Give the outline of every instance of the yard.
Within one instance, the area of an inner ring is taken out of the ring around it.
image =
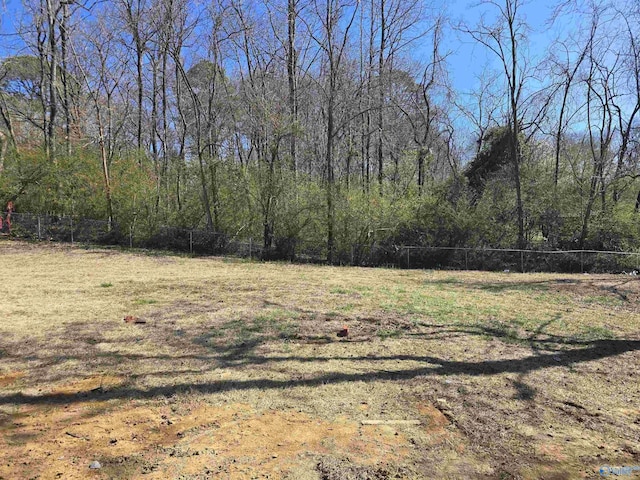
[[[573,275],[367,269],[251,262],[235,259],[187,257],[1,240],[0,246],[3,292],[0,307],[0,479],[146,478],[150,479],[261,478],[303,480],[422,478],[551,479],[600,478],[600,467],[640,465],[640,279],[626,275]],[[127,315],[146,323],[124,322]],[[345,327],[347,337],[336,336]]]

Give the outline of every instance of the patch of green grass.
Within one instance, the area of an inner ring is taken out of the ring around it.
[[[297,333],[297,325],[292,321],[300,316],[297,312],[280,309],[275,309],[259,315],[255,318],[252,331],[266,333],[272,333],[276,338],[285,339],[291,339],[296,337]],[[272,336],[267,337],[272,339]]]
[[[525,316],[521,314],[518,314],[515,319],[512,319],[511,322],[519,326],[524,326],[529,323],[529,319]]]
[[[254,263],[254,259],[252,258],[246,257],[226,257],[226,256],[222,258],[222,262],[226,264],[241,264]]]
[[[244,322],[243,320],[239,319],[234,319],[224,323],[220,328],[221,329],[226,330],[233,329],[237,329],[241,328]]]
[[[552,304],[565,305],[572,302],[569,296],[563,294],[552,292],[545,292],[539,294],[532,297],[534,301],[541,303],[548,304],[546,305]]]
[[[435,295],[427,294],[417,291],[412,293],[406,298],[396,299],[396,301],[387,305],[388,309],[399,313],[413,315],[417,314],[424,315],[428,315],[437,321],[445,318],[449,319],[455,317],[463,307],[460,306],[457,301],[457,295],[453,293],[446,295]]]
[[[214,330],[208,334],[209,337],[225,336],[234,337],[234,343],[240,343],[255,339],[258,335],[262,340],[267,341],[273,339],[294,339],[297,335],[297,325],[292,321],[300,315],[296,312],[280,309],[273,309],[261,313],[252,319],[237,319],[231,320],[225,323],[218,329],[218,333]]]
[[[613,297],[601,295],[602,296],[588,296],[583,299],[584,302],[590,304],[595,304],[607,306],[619,306],[625,303],[623,299],[617,297]]]
[[[397,338],[401,336],[402,335],[402,331],[398,329],[389,330],[385,329],[377,331],[377,336],[382,339],[393,338]]]
[[[266,326],[266,322],[255,319],[257,320],[252,323],[246,323],[240,331],[246,333],[260,333],[264,331]]]
[[[615,338],[615,335],[609,328],[597,326],[589,326],[584,328],[576,337],[577,339],[583,341],[591,341],[612,339]]]
[[[429,280],[425,281],[425,284],[430,285],[461,285],[465,282],[463,282],[455,277],[447,277],[440,280]]]
[[[157,300],[151,299],[136,299],[134,302],[135,305],[147,305],[156,304],[157,302]]]
[[[489,292],[498,293],[509,291],[516,291],[528,293],[538,291],[547,291],[549,287],[545,284],[538,283],[518,282],[509,283],[508,281],[504,283],[482,283],[474,285],[474,288]]]
[[[297,336],[297,326],[290,322],[285,323],[281,323],[276,326],[276,330],[280,339],[287,340],[295,339]]]
[[[351,293],[351,291],[347,289],[340,287],[335,287],[330,290],[331,295],[332,294],[334,294],[345,295]]]
[[[100,284],[100,287],[105,288],[112,287],[113,285],[113,284],[109,282],[105,282]]]
[[[355,306],[353,303],[348,303],[344,305],[339,307],[339,311],[340,310],[344,312],[349,312],[354,310]]]
[[[500,321],[492,321],[494,322],[489,322],[483,326],[479,323],[479,327],[483,337],[487,340],[494,338],[509,344],[514,344],[525,345],[530,343],[530,339],[525,336],[520,336],[518,328],[508,323]]]
[[[515,318],[510,319],[508,322],[515,326],[523,329],[530,332],[535,332],[539,330],[539,333],[547,333],[547,327],[553,327],[559,319],[559,316],[555,316],[551,318],[547,321],[542,321],[537,318],[533,318],[527,315],[520,313],[515,316]]]
[[[353,289],[361,293],[366,292],[371,292],[372,290],[372,288],[368,286],[356,285],[358,286],[354,286]]]
[[[294,311],[278,308],[270,309],[262,312],[255,317],[255,322],[271,323],[279,321],[285,319],[294,319],[299,317],[299,313]]]

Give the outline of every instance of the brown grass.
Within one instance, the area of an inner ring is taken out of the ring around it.
[[[55,245],[38,245],[2,240],[0,246],[5,289],[0,310],[0,396],[0,478],[289,478],[293,479],[404,478],[598,478],[600,465],[640,465],[640,384],[637,373],[640,357],[640,287],[636,278],[625,276],[418,271],[310,266],[126,253]],[[361,425],[364,420],[418,419],[422,425]],[[143,325],[123,322],[127,314],[147,321]],[[350,335],[342,340],[335,334],[347,325]],[[102,462],[101,470],[88,470],[93,459]]]

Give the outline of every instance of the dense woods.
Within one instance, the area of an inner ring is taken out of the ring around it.
[[[439,4],[418,0],[69,0],[24,0],[25,15],[18,28],[19,42],[1,37],[6,55],[0,59],[0,203],[14,202],[17,211],[107,219],[115,232],[134,232],[138,238],[150,237],[162,225],[201,228],[233,238],[258,238],[272,257],[290,258],[303,249],[316,249],[330,262],[337,262],[373,244],[637,250],[640,240],[640,8],[636,2],[565,2],[549,15],[548,25],[566,25],[542,54],[532,54],[531,35],[521,0],[487,0],[475,6],[477,22],[463,22],[449,17]],[[491,59],[472,91],[456,91],[451,80],[449,54],[455,42],[472,42]]]

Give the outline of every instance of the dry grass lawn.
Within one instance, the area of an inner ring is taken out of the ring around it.
[[[261,263],[227,259],[155,255],[1,240],[0,249],[3,289],[0,313],[0,479],[81,479],[94,478],[203,479],[207,478],[338,479],[444,478],[449,479],[544,479],[600,478],[600,466],[640,465],[640,280],[626,275],[577,275],[393,270]],[[123,322],[127,314],[141,318],[143,325]],[[93,460],[101,463],[101,469],[88,468]],[[335,335],[347,325],[347,338]],[[420,424],[401,424],[393,420],[413,420]]]

